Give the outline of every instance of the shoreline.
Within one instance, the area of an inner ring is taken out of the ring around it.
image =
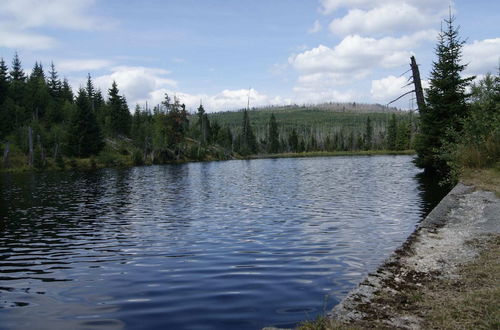
[[[349,327],[382,327],[412,329],[426,328],[426,311],[417,308],[421,302],[421,292],[426,292],[429,286],[439,286],[454,280],[460,280],[463,268],[477,260],[481,254],[497,244],[500,236],[500,200],[493,192],[481,190],[476,187],[458,183],[419,225],[400,248],[395,251],[375,272],[371,273],[337,305],[327,314],[332,325],[324,329]]]
[[[122,156],[118,160],[119,164],[113,165],[109,165],[98,162],[98,157],[66,159],[65,163],[68,164],[63,168],[58,167],[50,161],[51,164],[45,168],[40,170],[27,165],[5,168],[0,166],[0,174],[7,173],[15,174],[16,173],[31,173],[73,171],[89,171],[108,168],[128,168],[138,166],[168,165],[177,164],[221,161],[236,160],[272,159],[285,158],[303,158],[326,157],[351,156],[372,156],[395,155],[414,155],[416,151],[412,150],[393,151],[389,150],[370,150],[366,151],[356,151],[312,152],[290,153],[264,154],[245,156],[236,155],[230,158],[222,159],[214,159],[216,158],[202,160],[188,159],[174,160],[158,164],[133,164],[132,160]],[[72,161],[75,165],[71,165]]]

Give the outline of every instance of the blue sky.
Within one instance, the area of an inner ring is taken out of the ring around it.
[[[47,67],[53,60],[61,76],[66,76],[75,88],[84,83],[86,75],[90,73],[104,93],[114,79],[129,102],[131,109],[138,103],[159,103],[165,92],[177,95],[192,111],[202,100],[209,112],[244,107],[250,90],[251,105],[332,102],[375,102],[384,104],[400,94],[406,78],[398,76],[408,69],[409,56],[414,54],[421,65],[422,78],[428,78],[440,23],[451,5],[463,38],[468,38],[464,50],[464,62],[470,63],[466,73],[480,75],[490,71],[495,72],[500,60],[500,1],[385,0],[166,0],[132,1],[100,0],[0,0],[0,56],[10,63],[14,52],[18,52],[27,72],[38,59]],[[408,97],[397,104],[402,107],[412,106]]]

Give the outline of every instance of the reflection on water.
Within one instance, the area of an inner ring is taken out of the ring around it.
[[[0,328],[15,329],[101,328],[256,329],[267,325],[290,326],[306,318],[312,318],[335,305],[366,273],[372,270],[413,231],[414,227],[442,196],[433,197],[426,181],[419,179],[409,156],[377,156],[235,161],[114,169],[85,173],[57,173],[6,175],[1,176],[0,215]]]

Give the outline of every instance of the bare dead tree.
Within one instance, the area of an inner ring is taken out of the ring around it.
[[[410,69],[406,72],[403,75],[410,71],[412,72],[412,76],[408,79],[409,83],[403,87],[414,84],[414,89],[403,94],[398,97],[387,104],[387,106],[395,102],[405,96],[412,93],[416,93],[417,106],[420,113],[425,108],[425,101],[420,76],[419,69],[414,56],[411,56]]]

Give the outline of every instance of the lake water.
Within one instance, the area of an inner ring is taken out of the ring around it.
[[[0,329],[258,329],[264,326],[292,326],[305,319],[310,319],[330,309],[370,271],[374,270],[410,233],[441,196],[419,179],[411,156],[362,156],[356,157],[306,158],[214,162],[102,170],[85,173],[65,172],[1,176],[0,209]]]

